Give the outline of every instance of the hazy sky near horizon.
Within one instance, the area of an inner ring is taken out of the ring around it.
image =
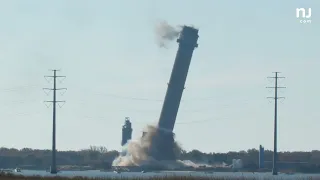
[[[273,90],[264,88],[273,85],[274,81],[266,79],[275,71],[281,71],[286,78],[279,81],[279,85],[288,87],[279,91],[279,95],[287,98],[279,101],[279,127],[278,146],[281,151],[320,149],[318,141],[320,122],[319,100],[320,54],[319,47],[320,33],[320,0],[272,0],[268,1],[242,0],[164,0],[160,1],[152,0],[50,0],[0,0],[0,128],[0,146],[20,148],[26,147],[44,149],[51,149],[52,127],[52,105],[48,109],[43,101],[52,99],[52,93],[47,96],[41,89],[45,87],[52,88],[52,80],[49,84],[43,76],[52,74],[48,69],[62,69],[58,74],[68,76],[62,83],[58,82],[58,88],[69,88],[62,97],[58,92],[58,99],[68,101],[63,107],[57,109],[57,150],[73,150],[86,148],[92,145],[105,146],[109,149],[120,150],[121,130],[125,117],[130,117],[133,124],[133,139],[141,137],[143,128],[148,124],[153,124],[158,120],[178,45],[174,42],[168,43],[168,49],[160,48],[156,45],[154,27],[157,22],[164,20],[173,25],[193,25],[199,29],[199,47],[194,52],[175,128],[177,139],[186,150],[197,149],[208,152],[220,152],[244,150],[257,147],[261,144],[267,149],[273,149],[273,129],[274,103],[265,97],[273,96]],[[294,12],[297,7],[312,8],[312,24],[300,24]]]

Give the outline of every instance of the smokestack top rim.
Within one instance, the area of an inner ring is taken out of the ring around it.
[[[187,25],[183,26],[182,27],[182,28],[180,32],[179,38],[177,39],[177,43],[178,42],[186,37],[192,41],[196,41],[194,42],[196,43],[199,37],[199,33],[198,35],[199,30],[191,26],[185,26]]]
[[[183,25],[182,28],[182,29],[185,28],[191,29],[197,31],[199,31],[199,29],[192,26],[187,25]]]
[[[182,28],[180,32],[181,33],[185,32],[186,31],[192,32],[198,35],[199,29],[196,28],[192,26],[183,25],[185,26],[182,26]]]

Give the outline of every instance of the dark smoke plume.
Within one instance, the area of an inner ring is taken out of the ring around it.
[[[165,21],[162,21],[158,22],[155,28],[155,31],[158,45],[160,46],[158,47],[162,47],[166,48],[167,43],[174,40],[178,37],[181,30],[181,28],[179,27],[175,27],[170,25]]]

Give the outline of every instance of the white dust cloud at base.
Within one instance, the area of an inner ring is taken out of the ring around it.
[[[122,152],[120,152],[120,155],[113,161],[112,166],[121,166],[125,167],[136,166],[140,166],[159,167],[167,169],[172,169],[184,167],[189,166],[196,167],[197,165],[196,164],[191,162],[192,161],[183,161],[179,160],[173,161],[171,160],[159,161],[152,157],[149,153],[149,151],[151,147],[153,137],[156,135],[157,129],[156,127],[152,126],[147,126],[145,135],[137,140],[130,140],[127,144],[123,146]]]

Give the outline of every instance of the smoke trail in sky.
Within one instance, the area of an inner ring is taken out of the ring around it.
[[[181,30],[181,28],[172,26],[170,25],[165,21],[162,21],[158,22],[155,28],[156,37],[157,39],[157,43],[159,46],[160,47],[164,47],[166,48],[167,43],[174,40],[178,37]]]

